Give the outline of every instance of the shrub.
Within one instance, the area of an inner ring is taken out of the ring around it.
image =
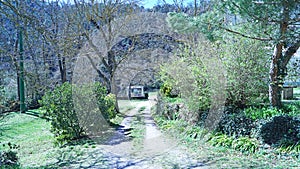
[[[47,92],[43,97],[40,103],[42,104],[45,110],[44,116],[48,118],[46,119],[51,122],[51,131],[56,137],[58,142],[68,141],[79,138],[84,134],[84,130],[82,126],[80,126],[79,122],[74,106],[72,94],[72,85],[68,83],[65,83],[60,86],[56,88],[52,91]]]
[[[99,82],[96,82],[95,85],[95,90],[97,102],[99,108],[104,118],[108,121],[111,119],[113,119],[116,115],[115,107],[116,99],[115,95],[111,94],[107,94],[107,92],[106,88],[102,86]]]
[[[227,71],[226,80],[227,78],[227,105],[232,105],[241,108],[243,108],[249,105],[258,104],[262,102],[266,101],[268,92],[268,73],[269,69],[268,65],[268,56],[267,51],[264,44],[260,42],[246,38],[233,36],[229,34],[225,34],[223,39],[226,39],[226,43],[221,43],[222,53],[222,59],[224,64]]]
[[[209,70],[212,66],[206,66],[205,63],[207,59],[201,59],[208,57],[212,63],[213,62],[211,56],[215,56],[215,53],[213,51],[196,47],[192,52],[187,48],[183,48],[178,51],[178,57],[174,57],[171,62],[161,66],[160,75],[161,80],[164,84],[161,89],[164,94],[165,95],[170,97],[179,96],[183,99],[188,108],[193,112],[198,112],[198,110],[208,110],[210,106],[211,100],[211,83],[210,74]],[[204,45],[209,42],[203,42]]]
[[[172,97],[172,94],[171,93],[173,88],[172,85],[166,82],[165,82],[161,85],[160,90],[160,91],[164,96],[168,97]]]
[[[92,84],[87,84],[78,86],[72,85],[68,83],[64,83],[64,84],[45,94],[40,102],[45,110],[44,116],[51,122],[51,132],[53,132],[59,144],[65,141],[69,141],[80,138],[85,135],[97,132],[99,132],[108,121],[116,115],[114,110],[115,106],[115,99],[114,95],[107,95],[106,90],[100,83]]]
[[[283,143],[283,142],[291,144],[295,144],[299,141],[300,137],[300,120],[297,118],[284,115],[278,115],[280,116],[275,116],[268,120],[262,123],[261,127],[259,129],[259,136],[265,143],[279,145]]]
[[[243,136],[250,135],[252,130],[253,129],[255,128],[255,124],[253,120],[251,118],[247,117],[243,114],[224,114],[221,120],[217,129],[218,131],[231,136],[235,136],[238,137]]]

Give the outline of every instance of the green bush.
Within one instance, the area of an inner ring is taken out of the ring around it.
[[[170,84],[166,82],[162,84],[160,88],[160,92],[165,96],[167,97],[171,97],[171,94],[172,88],[171,84]]]
[[[73,101],[72,92],[72,85],[68,83],[65,83],[60,86],[56,88],[52,91],[47,92],[43,97],[40,103],[42,104],[45,111],[44,115],[51,123],[51,131],[55,136],[58,142],[68,141],[82,137],[84,134],[84,127],[80,126],[78,118],[75,109]]]
[[[233,36],[229,34],[223,34],[225,40],[226,38],[226,43],[221,43],[222,53],[222,59],[224,64],[227,71],[226,77],[227,81],[227,85],[226,89],[227,95],[227,105],[231,105],[236,107],[243,108],[250,105],[257,105],[261,103],[266,101],[268,97],[268,71],[269,73],[268,60],[269,60],[266,48],[264,43],[249,39],[241,37]]]
[[[104,118],[108,121],[116,117],[116,113],[115,108],[116,99],[115,95],[111,94],[107,94],[107,92],[106,88],[102,86],[99,82],[96,82],[95,85],[95,90],[97,102],[97,104]]]
[[[300,139],[300,121],[298,118],[285,115],[278,115],[280,116],[275,116],[266,121],[262,122],[261,126],[259,129],[259,136],[265,143],[270,144],[278,145],[279,146],[284,143],[284,144],[289,143],[289,145],[298,143]]]
[[[45,110],[44,116],[51,122],[51,132],[53,132],[59,144],[65,141],[69,141],[80,138],[90,133],[94,133],[98,132],[103,129],[104,122],[109,123],[109,119],[115,117],[115,96],[110,94],[108,96],[106,89],[102,87],[100,83],[91,84],[87,84],[78,86],[72,85],[68,83],[64,83],[64,84],[45,94],[40,102]]]
[[[207,67],[204,63],[200,58],[205,57],[213,54],[205,54],[205,51],[197,56],[192,56],[190,50],[182,49],[179,53],[180,57],[174,58],[171,62],[166,64],[161,67],[160,74],[161,81],[163,82],[163,86],[161,88],[162,95],[170,97],[178,96],[182,98],[189,109],[193,112],[197,112],[200,110],[208,110],[210,106],[211,100],[210,78]]]
[[[299,116],[300,114],[300,101],[296,101],[298,102],[294,102],[283,106],[283,111],[287,114],[291,116]]]
[[[243,114],[224,114],[221,120],[217,129],[217,131],[221,132],[230,136],[233,136],[238,137],[250,135],[252,131],[255,127],[255,123],[254,122],[251,118],[247,117]]]

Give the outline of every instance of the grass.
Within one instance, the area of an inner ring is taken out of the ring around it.
[[[294,98],[296,98],[300,99],[300,87],[292,89],[294,90],[293,93],[294,91],[293,95],[294,93]]]
[[[29,166],[33,167],[42,165],[46,165],[50,163],[55,155],[55,149],[53,145],[54,139],[53,135],[50,132],[50,124],[43,119],[25,114],[14,113],[10,113],[4,117],[4,119],[0,122],[0,126],[1,136],[0,140],[2,143],[6,143],[10,142],[20,146],[18,153],[20,163],[25,166]]]
[[[144,123],[144,119],[140,116],[136,116],[138,117],[134,117],[132,123],[131,122],[131,126],[133,129],[131,131],[130,135],[133,139],[133,144],[136,150],[139,150],[143,148],[143,145],[144,137],[146,129]]]
[[[119,106],[120,112],[125,114],[127,112],[135,108],[140,102],[139,100],[118,100],[118,104]]]
[[[143,143],[146,130],[144,118],[145,117],[141,116],[142,112],[147,108],[144,106],[143,106],[138,109],[138,113],[137,115],[133,117],[132,121],[131,126],[133,129],[133,131],[132,129],[130,135],[133,139],[133,145],[135,146],[136,150],[141,150],[143,147]]]

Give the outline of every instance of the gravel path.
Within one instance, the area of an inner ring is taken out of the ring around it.
[[[150,97],[149,101],[142,101],[136,108],[129,112],[128,117],[123,120],[122,124],[125,128],[129,128],[132,121],[132,116],[136,115],[141,107],[146,107],[141,113],[142,118],[143,117],[145,125],[145,133],[142,148],[138,148],[130,141],[126,141],[116,145],[106,145],[102,147],[105,152],[109,152],[107,158],[107,163],[108,165],[104,167],[113,168],[123,168],[130,169],[151,168],[156,169],[165,168],[196,168],[203,169],[208,167],[205,167],[201,160],[196,158],[197,156],[191,152],[185,147],[179,144],[174,140],[163,135],[156,125],[150,113],[150,109],[155,103],[154,99]]]

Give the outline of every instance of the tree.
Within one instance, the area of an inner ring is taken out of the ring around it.
[[[18,29],[22,27],[24,35],[24,52],[26,93],[27,101],[32,106],[38,106],[37,100],[41,99],[41,97],[47,89],[52,88],[56,85],[67,81],[71,81],[71,73],[72,63],[82,44],[83,36],[79,32],[77,24],[79,19],[75,12],[76,7],[58,0],[49,2],[37,0],[27,1],[16,1],[8,0],[6,1],[0,1],[1,26],[2,30],[0,37],[2,42],[1,45],[1,57],[4,57],[3,61],[10,67],[9,74],[15,74],[10,77],[12,82],[16,75],[18,80],[19,74],[18,43],[17,39],[18,33]]]
[[[84,53],[85,57],[89,60],[95,71],[97,72],[98,78],[106,87],[108,91],[108,93],[117,94],[117,90],[115,86],[115,80],[114,75],[119,62],[116,58],[111,51],[112,46],[113,48],[114,43],[118,37],[120,27],[126,23],[126,20],[123,21],[117,20],[121,23],[117,23],[116,18],[125,16],[130,15],[133,11],[135,2],[130,0],[120,0],[88,1],[84,1],[74,0],[77,12],[77,16],[81,18],[81,22],[76,23],[80,28],[80,34],[85,37],[87,41],[86,45],[91,47],[92,50],[89,50]],[[93,36],[97,36],[98,32],[100,39],[96,42]],[[103,42],[102,46],[98,46],[99,41]],[[118,105],[116,101],[116,109],[118,112]],[[112,25],[119,25],[118,29]],[[96,54],[96,57],[92,56]]]
[[[181,14],[177,15],[177,14],[170,15],[169,21],[173,26],[182,30],[183,25],[178,24],[179,19],[184,20],[186,25],[190,25],[189,28],[184,29],[192,30],[205,28],[206,33],[214,36],[215,34],[210,32],[222,31],[226,31],[248,38],[266,42],[274,47],[274,51],[271,58],[271,62],[269,72],[269,99],[271,107],[281,107],[281,94],[284,77],[286,76],[287,69],[286,67],[291,58],[296,52],[300,46],[299,25],[300,20],[299,15],[300,3],[296,0],[262,0],[258,1],[240,0],[224,1],[226,0],[217,0],[215,3],[214,9],[204,15],[193,18]]]

